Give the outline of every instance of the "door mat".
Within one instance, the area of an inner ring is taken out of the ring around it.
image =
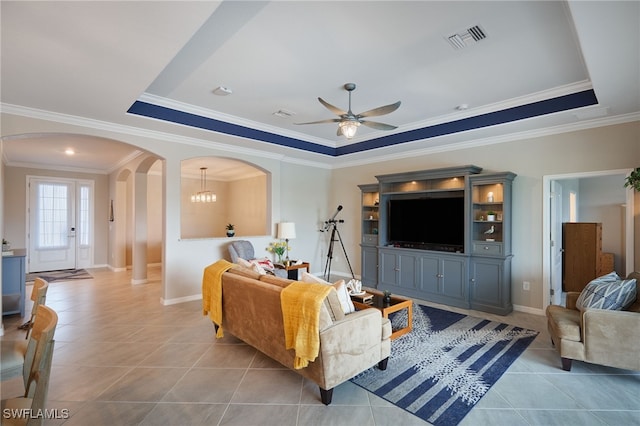
[[[48,271],[30,273],[26,275],[26,280],[27,284],[32,283],[36,277],[39,277],[50,283],[58,281],[78,280],[83,279],[93,279],[92,275],[88,273],[85,269],[68,269],[70,270]]]

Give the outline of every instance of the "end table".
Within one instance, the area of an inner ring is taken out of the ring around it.
[[[284,268],[287,272],[288,276],[288,278],[294,280],[298,280],[298,270],[301,269],[305,268],[308,274],[309,272],[310,274],[310,264],[307,262],[303,262],[299,264],[291,264],[288,266],[284,266]]]

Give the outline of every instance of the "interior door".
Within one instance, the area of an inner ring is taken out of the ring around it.
[[[551,211],[550,232],[551,280],[551,291],[550,304],[561,305],[562,289],[562,260],[563,256],[562,239],[562,216],[563,212],[562,199],[562,187],[556,180],[551,181],[550,207]]]
[[[34,272],[71,269],[76,269],[76,229],[75,218],[76,204],[76,182],[70,181],[31,177],[29,181],[29,272]]]

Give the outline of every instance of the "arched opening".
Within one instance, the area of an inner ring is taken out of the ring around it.
[[[210,156],[186,159],[181,162],[181,238],[186,239],[227,237],[227,226],[232,223],[235,237],[261,236],[270,234],[271,212],[270,173],[253,164],[234,159]],[[204,191],[214,195],[215,201],[202,201],[195,198]]]

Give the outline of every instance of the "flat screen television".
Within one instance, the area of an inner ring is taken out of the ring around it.
[[[455,252],[464,252],[464,232],[465,226],[464,199],[463,194],[434,198],[398,199],[389,199],[388,210],[388,237],[390,243],[402,247]]]

